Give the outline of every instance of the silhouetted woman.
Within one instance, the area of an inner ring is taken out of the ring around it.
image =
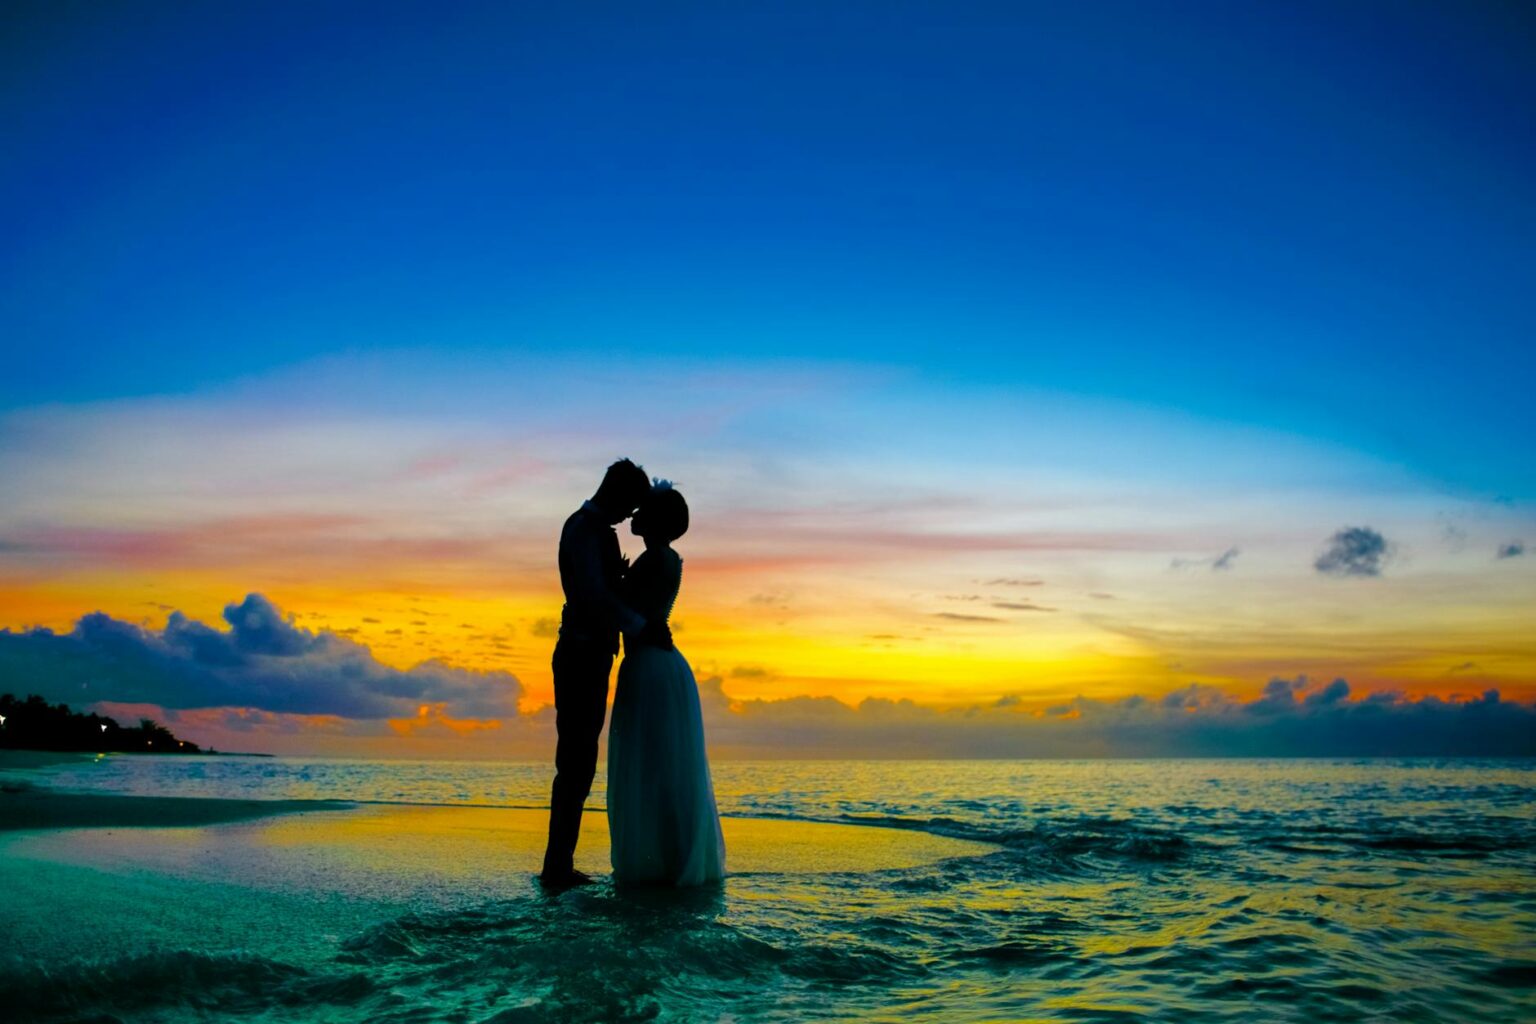
[[[616,881],[627,884],[643,883],[691,886],[718,880],[724,875],[724,846],[706,752],[699,693],[690,665],[679,651],[652,645],[626,633],[624,659],[620,667],[609,735],[607,803],[611,837],[611,858]],[[649,622],[666,622],[680,589],[682,559],[670,545],[688,529],[688,506],[679,491],[659,480],[632,518],[631,529],[647,545],[624,579],[625,602]]]

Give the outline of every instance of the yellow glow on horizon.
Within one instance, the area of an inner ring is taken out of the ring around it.
[[[1363,607],[1346,620],[1326,606],[1320,614],[1277,593],[1262,607],[1226,607],[1174,601],[1178,590],[1166,584],[1149,599],[1127,584],[1113,606],[1084,593],[1045,592],[1048,612],[912,597],[878,576],[809,571],[775,578],[796,598],[766,605],[751,599],[768,584],[695,570],[689,576],[676,614],[678,643],[702,680],[717,677],[733,701],[829,696],[853,705],[870,697],[945,707],[991,703],[1006,697],[1034,710],[1082,696],[1107,701],[1135,694],[1152,698],[1197,682],[1249,700],[1274,676],[1347,677],[1355,696],[1387,688],[1450,699],[1498,688],[1506,700],[1536,700],[1536,652],[1518,589],[1448,608],[1440,602]],[[524,712],[553,701],[549,664],[562,599],[553,569],[501,577],[490,570],[473,579],[412,578],[413,569],[383,564],[303,578],[293,571],[83,570],[0,580],[0,626],[43,626],[66,632],[81,615],[97,610],[152,629],[162,628],[171,609],[221,629],[224,606],[261,591],[304,629],[333,631],[367,647],[381,663],[403,669],[434,658],[468,669],[510,671],[523,686]],[[392,727],[408,743],[429,723],[456,732],[473,727],[431,708]]]

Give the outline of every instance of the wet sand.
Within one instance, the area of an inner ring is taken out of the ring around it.
[[[0,831],[25,831],[3,847],[13,855],[89,866],[200,874],[216,863],[241,873],[220,870],[219,875],[291,887],[281,880],[296,871],[304,878],[329,874],[338,888],[348,889],[347,876],[393,876],[392,889],[410,890],[449,880],[477,887],[496,884],[510,873],[532,873],[540,865],[548,816],[543,809],[351,804],[294,800],[274,801],[74,794],[27,789],[0,793]],[[949,857],[991,852],[992,846],[913,831],[798,821],[723,818],[730,873],[863,872],[910,868]],[[594,874],[608,872],[606,814],[599,808],[585,814],[576,866]]]

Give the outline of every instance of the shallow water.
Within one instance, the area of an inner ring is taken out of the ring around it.
[[[294,907],[274,913],[269,931],[206,931],[139,952],[11,947],[1,937],[0,1003],[25,1018],[66,1019],[107,1012],[132,1021],[201,1019],[422,1021],[923,1019],[948,1020],[1519,1021],[1536,1016],[1536,765],[1529,761],[718,762],[714,773],[724,813],[895,826],[1000,843],[1000,851],[897,872],[733,875],[720,890],[635,896],[601,885],[549,899],[518,874],[497,899],[476,892],[458,904]],[[537,764],[118,757],[42,770],[34,776],[53,786],[132,793],[542,806],[549,767]],[[191,881],[160,904],[237,898]],[[48,886],[47,867],[9,865],[13,881]],[[122,905],[104,900],[102,927],[121,926]]]

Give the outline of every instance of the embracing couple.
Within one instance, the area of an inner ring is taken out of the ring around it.
[[[670,545],[688,529],[689,512],[682,494],[665,481],[651,481],[642,468],[626,458],[610,465],[597,492],[566,520],[559,543],[559,569],[565,601],[553,662],[557,739],[548,842],[540,879],[551,888],[582,884],[592,880],[572,866],[583,808],[595,774],[599,738],[605,718],[610,672],[623,634],[624,659],[619,671],[608,744],[607,803],[614,877],[617,882],[689,886],[719,880],[724,874],[724,847],[705,748],[700,701],[691,667],[674,645],[667,621],[681,585],[682,559]],[[631,516],[631,532],[644,540],[645,550],[630,566],[620,550],[615,526]]]

